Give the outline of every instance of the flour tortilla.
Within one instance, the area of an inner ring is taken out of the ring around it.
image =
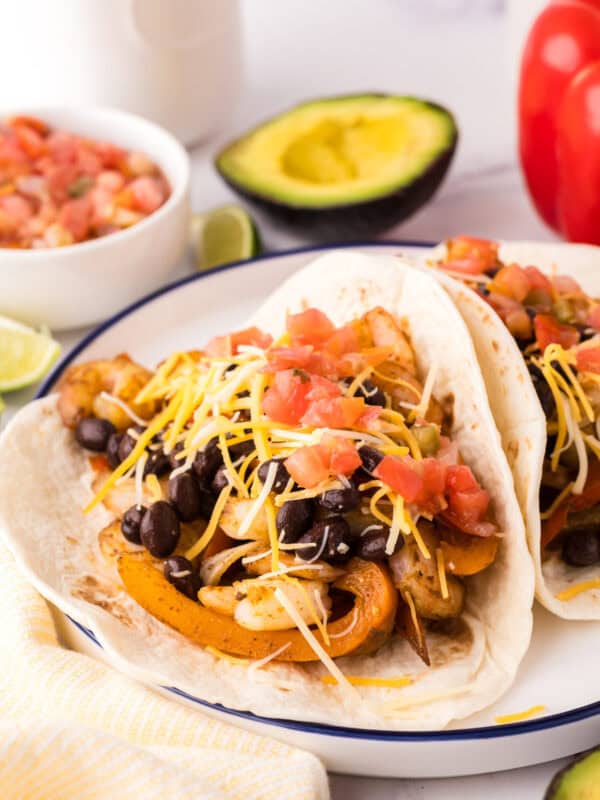
[[[84,517],[80,510],[91,497],[89,460],[59,419],[54,395],[27,406],[5,431],[0,448],[0,529],[19,564],[42,594],[91,630],[101,642],[110,661],[121,670],[147,683],[174,686],[204,700],[266,716],[378,729],[439,729],[494,702],[511,684],[532,635],[533,570],[525,546],[524,527],[467,328],[445,292],[431,277],[392,258],[374,258],[351,252],[336,252],[318,259],[281,286],[251,321],[277,334],[284,328],[285,312],[316,304],[339,324],[380,303],[403,319],[410,331],[423,374],[435,360],[439,367],[434,393],[439,400],[454,396],[454,436],[464,457],[490,493],[498,523],[504,533],[496,563],[484,573],[468,580],[468,602],[455,636],[429,635],[432,668],[426,668],[404,640],[397,638],[373,656],[349,656],[336,661],[346,674],[385,678],[414,677],[414,684],[404,688],[360,688],[361,700],[321,681],[325,671],[320,662],[308,665],[272,664],[260,671],[218,659],[151,617],[121,590],[115,568],[101,558],[97,533],[112,517],[103,507]]]
[[[578,568],[565,564],[557,552],[542,560],[541,547],[541,524],[539,508],[539,493],[546,442],[546,418],[518,346],[505,325],[487,303],[460,282],[437,272],[440,281],[452,297],[468,326],[474,341],[493,412],[513,474],[516,492],[525,517],[529,547],[534,562],[536,577],[536,595],[540,603],[561,618],[576,620],[600,620],[600,589],[593,589],[566,601],[557,599],[556,594],[580,582],[600,577],[600,565]],[[589,245],[531,242],[502,242],[498,252],[503,263],[517,263],[524,266],[533,265],[545,272],[570,275],[592,296],[600,296],[600,248]],[[427,261],[437,261],[445,256],[445,245],[441,244],[427,256]]]

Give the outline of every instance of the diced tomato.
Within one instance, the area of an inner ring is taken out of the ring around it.
[[[159,208],[163,203],[165,199],[162,187],[158,180],[152,177],[147,176],[143,176],[133,180],[129,187],[132,194],[135,208],[147,214],[151,213]]]
[[[436,458],[430,457],[416,463],[415,467],[422,477],[423,485],[421,492],[417,495],[414,501],[415,505],[425,512],[432,514],[436,514],[445,508],[447,504],[444,495],[446,478],[447,466]]]
[[[108,169],[122,169],[126,163],[126,156],[127,154],[125,150],[111,143],[99,141],[101,142],[94,142],[94,148],[101,160],[104,167]]]
[[[588,315],[587,320],[587,324],[591,327],[600,332],[600,303],[592,308]]]
[[[67,230],[71,233],[75,241],[82,241],[89,236],[92,212],[92,204],[88,196],[83,196],[66,202],[61,208],[58,218],[58,222]]]
[[[578,370],[600,374],[600,346],[593,347],[589,347],[581,348],[576,351],[576,365]]]
[[[294,344],[307,344],[320,345],[335,333],[335,326],[323,312],[314,308],[310,308],[297,314],[287,315],[286,328],[292,337]]]
[[[27,115],[17,115],[7,119],[7,124],[11,127],[21,127],[25,126],[35,131],[42,136],[46,136],[49,131],[49,126],[44,122],[36,117]]]
[[[359,341],[357,333],[352,325],[346,325],[337,329],[324,343],[324,349],[333,356],[340,357],[348,353],[359,351]]]
[[[68,197],[68,187],[75,181],[78,176],[78,166],[74,163],[59,164],[49,161],[44,161],[42,165],[42,171],[46,177],[48,188],[52,197],[56,203],[63,203]]]
[[[22,196],[15,194],[0,197],[0,207],[15,225],[18,226],[27,221],[33,214],[33,209],[30,203]]]
[[[424,488],[424,482],[422,476],[415,470],[415,463],[411,457],[405,457],[385,456],[374,471],[373,474],[393,489],[404,498],[407,503],[412,503],[420,494]]]
[[[19,125],[14,128],[17,139],[22,149],[32,158],[37,158],[46,152],[46,143],[44,138],[36,131],[32,128],[24,125]]]
[[[272,337],[255,326],[253,326],[242,330],[222,336],[217,336],[210,340],[206,348],[207,355],[218,357],[225,357],[237,354],[239,347],[246,345],[258,347],[262,349],[268,348],[273,341]]]
[[[554,289],[560,294],[572,294],[576,295],[584,293],[583,292],[578,282],[572,277],[564,275],[558,275],[551,278]]]
[[[558,344],[567,349],[574,346],[579,340],[579,332],[572,326],[559,323],[552,315],[546,314],[536,314],[534,321],[534,326],[537,343],[542,354],[548,345],[554,343]]]
[[[310,375],[311,387],[307,397],[312,402],[341,396],[342,391],[339,385],[330,380],[318,375]]]
[[[551,294],[552,292],[552,285],[550,279],[535,266],[526,266],[524,269],[530,284],[531,289],[540,289]]]
[[[356,421],[354,427],[358,430],[371,431],[375,431],[379,430],[381,426],[378,424],[379,418],[383,409],[381,406],[365,405],[365,406],[361,414]]]
[[[501,268],[488,286],[489,291],[513,298],[517,302],[522,303],[528,294],[531,288],[528,276],[525,270],[516,264],[511,264]]]
[[[268,364],[264,371],[273,372],[293,368],[303,369],[309,371],[313,371],[309,368],[315,365],[315,355],[313,345],[303,345],[292,347],[278,347],[272,348],[267,352]]]
[[[471,491],[459,491],[451,493],[448,498],[448,504],[451,511],[461,519],[475,522],[481,519],[485,514],[489,506],[489,495],[487,491],[482,489]]]
[[[481,274],[497,264],[498,258],[498,243],[489,240],[465,236],[458,236],[446,242],[447,250],[447,257],[445,267],[467,274]]]
[[[351,397],[331,397],[311,401],[306,413],[302,416],[301,421],[303,425],[317,427],[344,428],[353,428],[356,422],[364,411],[365,403],[363,398]]]
[[[479,485],[469,466],[463,465],[457,465],[448,467],[446,478],[446,487],[449,492],[459,492],[472,491],[478,489]]]
[[[298,370],[284,370],[276,374],[273,382],[263,397],[262,410],[271,420],[291,425],[298,424],[309,408],[309,401],[307,396],[311,388],[311,382],[309,377],[298,374]]]
[[[48,136],[46,140],[46,145],[52,161],[56,164],[74,164],[77,162],[78,150],[78,143],[77,139],[74,135],[64,131],[53,131]]]
[[[299,448],[285,460],[284,464],[288,472],[295,482],[305,488],[312,488],[326,479],[329,475],[329,469],[324,459],[322,450],[320,445],[313,445]]]
[[[531,320],[525,309],[521,307],[519,309],[509,312],[506,316],[505,322],[511,334],[517,338],[527,340],[531,338],[532,332],[532,325]]]
[[[322,437],[319,446],[323,454],[327,454],[327,459],[330,472],[334,475],[352,475],[357,468],[361,466],[361,459],[354,443],[349,439],[343,437],[327,434]]]
[[[478,520],[474,521],[466,517],[461,516],[446,508],[441,514],[444,520],[450,525],[467,534],[484,538],[497,534],[497,527],[491,522],[484,520]]]

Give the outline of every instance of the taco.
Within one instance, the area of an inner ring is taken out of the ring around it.
[[[114,663],[148,682],[172,685],[203,699],[263,715],[376,728],[440,728],[491,703],[510,686],[531,637],[533,572],[526,548],[523,523],[466,326],[444,291],[431,276],[389,259],[344,252],[322,257],[283,284],[243,330],[215,337],[203,350],[172,353],[152,372],[123,356],[69,367],[53,394],[24,409],[4,433],[0,455],[0,525],[14,554],[46,596],[93,631]]]
[[[489,393],[490,401],[513,472],[516,490],[525,516],[529,543],[536,570],[536,594],[541,603],[557,615],[568,619],[600,619],[600,302],[594,296],[594,286],[600,289],[600,250],[593,246],[532,243],[500,243],[458,236],[437,248],[432,260],[456,280],[443,280],[471,330]]]

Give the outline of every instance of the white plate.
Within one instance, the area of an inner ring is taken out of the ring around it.
[[[537,608],[533,640],[513,688],[493,706],[442,731],[404,733],[362,730],[265,718],[212,705],[170,686],[153,688],[213,716],[314,752],[334,771],[383,777],[439,777],[489,772],[535,764],[578,752],[600,742],[600,682],[597,659],[600,654],[600,623],[564,622]],[[136,359],[152,365],[174,349],[192,349],[218,332],[235,329],[279,283],[318,254],[320,250],[306,249],[262,258],[184,279],[143,299],[123,311],[89,334],[54,370],[38,394],[48,393],[67,364],[127,351]],[[64,638],[69,645],[101,659],[107,656],[83,617],[78,619],[63,619]],[[421,255],[425,246],[414,243],[359,244],[353,247],[373,253],[404,253],[411,256]],[[536,705],[545,705],[545,715],[523,722],[500,726],[494,724],[495,716],[522,711]]]

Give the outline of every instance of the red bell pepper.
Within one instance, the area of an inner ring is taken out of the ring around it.
[[[600,244],[600,0],[557,0],[548,5],[537,18],[528,36],[522,58],[519,91],[519,144],[521,161],[530,193],[538,212],[549,225],[570,240]]]

